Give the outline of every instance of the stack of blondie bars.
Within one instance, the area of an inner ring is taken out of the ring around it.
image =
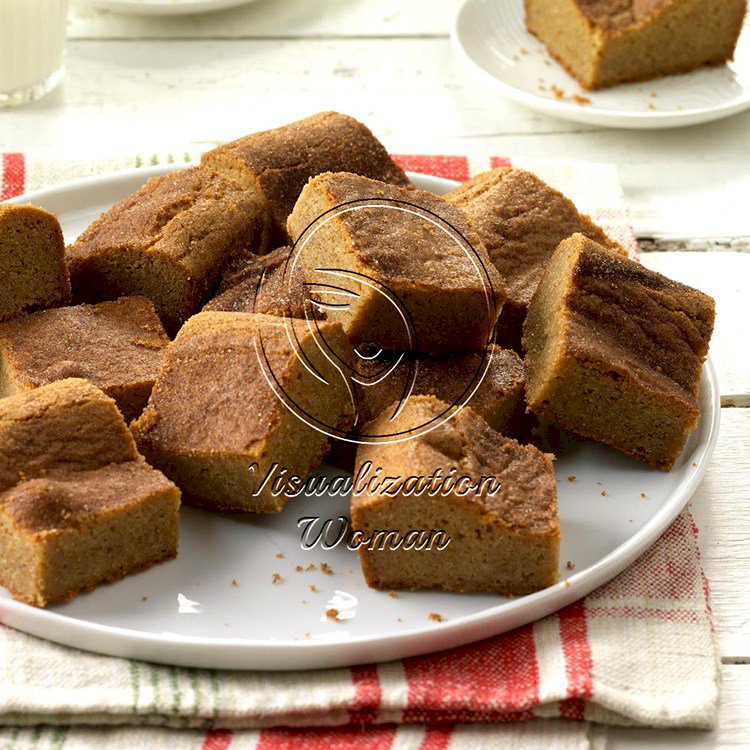
[[[302,478],[326,460],[356,474],[369,465],[397,477],[461,475],[470,483],[415,492],[406,480],[395,491],[372,490],[352,497],[351,524],[366,535],[378,530],[442,529],[452,541],[444,550],[359,549],[363,572],[371,587],[526,594],[553,584],[558,574],[559,526],[552,455],[532,445],[535,420],[544,420],[669,471],[699,419],[698,383],[713,327],[714,305],[708,296],[642,268],[567,198],[528,172],[507,167],[481,174],[442,197],[416,188],[371,132],[353,118],[330,112],[229,143],[205,154],[200,165],[155,178],[105,213],[66,249],[56,217],[30,205],[0,205],[0,580],[18,599],[43,607],[176,556],[180,501],[219,512],[279,513],[290,496],[257,485],[273,463]]]

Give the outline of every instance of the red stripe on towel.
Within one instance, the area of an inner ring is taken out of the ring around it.
[[[23,154],[19,153],[4,153],[2,156],[2,183],[0,186],[0,200],[5,200],[24,193],[25,175],[25,160]]]
[[[430,723],[437,720],[451,722],[490,722],[528,719],[532,717],[531,709],[538,703],[540,678],[532,626],[524,626],[502,636],[432,655],[407,659],[402,662],[408,685],[408,706],[403,715],[404,723]]]
[[[503,167],[511,167],[511,161],[508,157],[490,156],[490,165],[492,169]]]
[[[432,175],[463,182],[470,178],[468,157],[464,156],[440,155],[392,155],[394,160],[405,170],[423,174]]]
[[[370,724],[374,723],[382,698],[382,691],[376,665],[368,665],[351,668],[352,679],[355,691],[350,710],[350,724]]]
[[[398,729],[394,726],[379,726],[366,728],[344,727],[337,727],[329,729],[277,729],[265,730],[261,734],[255,750],[294,750],[301,748],[308,750],[390,750]]]
[[[227,750],[231,745],[233,737],[233,732],[226,730],[211,730],[207,732],[206,737],[202,746],[202,750]]]
[[[582,599],[559,612],[559,624],[567,681],[567,692],[571,699],[560,703],[560,714],[567,718],[585,719],[584,699],[589,699],[593,696],[592,661],[591,647],[588,638],[585,605]]]

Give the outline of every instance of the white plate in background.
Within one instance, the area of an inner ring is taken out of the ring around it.
[[[682,509],[702,478],[719,433],[719,391],[714,370],[708,362],[701,375],[700,398],[702,418],[671,473],[664,473],[598,445],[585,442],[556,461],[561,529],[561,582],[536,594],[509,600],[495,595],[463,595],[435,592],[400,592],[398,599],[366,587],[355,552],[344,549],[303,551],[296,519],[314,514],[331,519],[348,512],[348,502],[329,498],[291,500],[281,514],[244,518],[213,514],[186,507],[181,512],[180,552],[176,559],[44,611],[15,601],[0,587],[0,622],[40,637],[89,651],[161,663],[205,668],[281,670],[334,667],[387,660],[436,651],[496,635],[556,611],[614,577],[648,548]],[[173,169],[162,166],[91,178],[18,197],[12,202],[32,202],[58,214],[68,243],[105,209],[141,186],[147,178]],[[435,177],[411,174],[417,187],[443,194],[458,183]],[[337,609],[345,619],[335,623],[324,615],[329,608]],[[298,573],[295,568],[313,563],[317,570]],[[320,572],[320,562],[328,563],[333,575]],[[442,614],[444,622],[431,621],[430,613]],[[275,572],[283,579],[274,585]]]
[[[621,128],[656,129],[691,125],[724,118],[750,107],[750,31],[747,19],[737,47],[734,61],[724,66],[704,68],[684,75],[670,76],[641,83],[627,84],[592,92],[584,90],[548,53],[545,45],[525,29],[523,0],[465,0],[457,14],[452,31],[453,46],[459,57],[487,84],[489,89],[545,114],[589,124]]]
[[[147,15],[183,15],[216,11],[235,7],[257,1],[255,0],[77,0],[87,5],[116,12]]]

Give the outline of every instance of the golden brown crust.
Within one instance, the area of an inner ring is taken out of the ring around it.
[[[402,169],[392,160],[385,149],[366,126],[353,118],[334,112],[324,112],[275,129],[253,134],[223,145],[204,155],[203,162],[222,172],[243,180],[246,185],[256,188],[266,199],[276,223],[279,239],[286,237],[286,221],[309,178],[325,172],[352,172],[385,182],[406,186],[410,184]]]
[[[25,481],[0,494],[0,507],[15,530],[37,538],[46,537],[53,533],[60,533],[128,509],[141,502],[143,497],[168,492],[179,497],[175,485],[140,459],[128,462],[110,465],[84,472],[60,469],[47,476]]]
[[[83,305],[59,308],[23,315],[0,324],[0,370],[6,372],[6,378],[0,378],[0,396],[5,396],[67,378],[85,378],[115,399],[127,422],[137,417],[145,406],[162,360],[163,352],[169,341],[151,302],[144,297],[130,297],[94,305]]]
[[[65,263],[63,234],[57,216],[31,204],[0,204],[0,322],[25,311],[65,304],[70,301],[71,291],[68,269]]]
[[[68,259],[76,301],[94,302],[126,295],[141,295],[150,298],[168,330],[173,331],[205,302],[226,264],[233,258],[265,249],[267,214],[261,199],[241,185],[206,168],[192,168],[150,179],[144,187],[113,207],[92,224],[68,249]]]

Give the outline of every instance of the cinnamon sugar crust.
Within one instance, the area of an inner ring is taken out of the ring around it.
[[[227,263],[234,258],[266,250],[268,217],[262,200],[237,182],[206,168],[192,168],[150,179],[142,188],[107,211],[84,232],[68,249],[67,257],[76,301],[95,302],[130,295],[140,295],[151,299],[167,330],[172,333],[207,300]]]
[[[365,125],[350,117],[336,112],[323,112],[275,129],[253,134],[225,144],[205,154],[202,163],[242,181],[244,185],[258,192],[266,201],[275,224],[275,241],[286,242],[286,222],[302,190],[309,179],[321,173],[347,171],[408,188],[410,183],[403,171],[391,158],[383,146]]]
[[[113,398],[128,422],[140,415],[146,404],[169,340],[150,301],[142,297],[131,297],[94,305],[66,307],[26,314],[0,324],[0,398],[68,378],[86,378]]]
[[[520,351],[520,342],[526,310],[547,262],[559,243],[574,233],[579,232],[602,244],[625,253],[619,244],[610,239],[588,216],[582,215],[568,198],[531,173],[511,167],[502,167],[478,175],[447,194],[445,199],[463,211],[472,227],[482,240],[494,265],[507,282],[508,296],[497,323],[497,341],[500,345]]]
[[[592,438],[664,470],[671,468],[699,419],[698,388],[701,369],[707,353],[714,322],[714,301],[705,294],[646,269],[578,234],[561,243],[550,261],[531,304],[524,329],[527,408],[582,436]]]
[[[249,312],[272,315],[304,318],[306,309],[313,313],[309,303],[309,296],[305,287],[297,285],[293,287],[285,275],[286,265],[292,248],[283,247],[262,256],[252,256],[244,259],[224,274],[215,296],[204,306],[204,311]]]
[[[428,354],[482,349],[486,344],[506,295],[504,282],[490,261],[482,242],[461,211],[434,194],[417,190],[408,190],[349,173],[318,175],[306,185],[288,222],[290,234],[296,241],[305,236],[303,261],[308,271],[308,282],[332,281],[321,277],[321,269],[341,270],[363,277],[367,284],[336,277],[333,282],[348,289],[347,305],[326,309],[329,319],[340,321],[352,343],[374,342],[384,349]],[[359,200],[361,208],[339,212],[329,221],[327,211]],[[325,302],[340,303],[340,296],[321,294]],[[407,312],[398,313],[392,299]],[[368,282],[388,292],[382,293]]]
[[[430,476],[439,469],[444,477],[455,467],[455,476],[471,478],[478,485],[485,476],[496,479],[500,486],[494,495],[488,491],[441,494],[415,493],[402,488],[400,493],[370,491],[352,496],[352,526],[369,536],[378,530],[395,530],[405,535],[411,529],[445,530],[451,541],[444,549],[411,550],[360,546],[359,553],[368,586],[383,589],[440,589],[450,591],[482,591],[513,595],[526,594],[554,583],[557,575],[559,536],[556,490],[551,457],[533,447],[520,444],[493,431],[469,406],[435,429],[400,443],[360,445],[357,452],[357,472],[369,462],[376,467],[386,467],[390,477]],[[448,405],[428,395],[413,398],[394,422],[399,432],[416,428],[448,409]],[[374,421],[384,420],[391,422],[386,413]]]

